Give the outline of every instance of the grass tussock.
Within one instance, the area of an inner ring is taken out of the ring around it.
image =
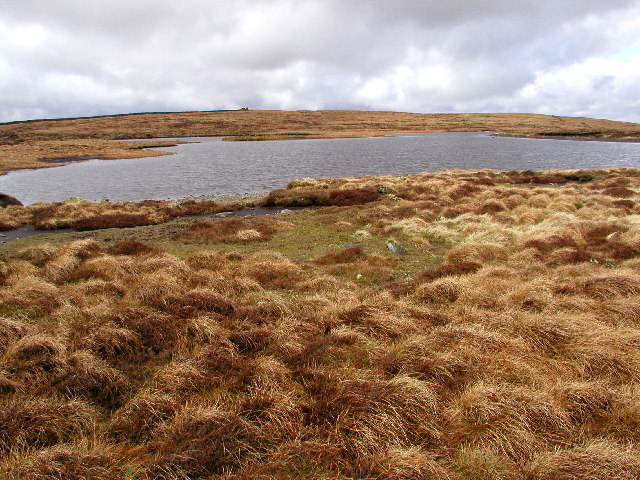
[[[302,189],[291,188],[286,190],[275,190],[269,193],[262,205],[269,207],[298,207],[321,206],[349,206],[365,204],[376,201],[381,197],[378,191],[366,189],[344,189],[324,190]]]
[[[251,478],[508,479],[638,478],[640,466],[640,353],[637,347],[640,336],[640,211],[637,206],[640,176],[635,169],[576,172],[443,172],[402,177],[296,180],[286,191],[290,198],[301,198],[309,192],[377,192],[375,201],[292,212],[285,217],[229,218],[185,225],[159,239],[122,237],[110,242],[102,238],[30,244],[0,259],[0,477],[14,478],[247,479]],[[610,195],[613,187],[635,192],[626,199]],[[391,241],[406,248],[402,256],[387,249]]]
[[[40,453],[11,469],[10,478],[27,478],[35,480],[49,480],[54,479],[77,480],[93,479],[98,480],[110,480],[131,478],[121,466],[122,460],[110,452],[95,448],[96,449],[79,452],[63,449],[49,449]]]

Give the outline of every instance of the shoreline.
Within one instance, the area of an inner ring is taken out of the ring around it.
[[[266,192],[254,193],[236,193],[221,195],[203,195],[186,197],[176,200],[171,200],[179,205],[186,201],[194,201],[198,202],[207,201],[213,201],[217,203],[232,203],[249,202],[254,203],[264,199],[271,191],[264,191]]]

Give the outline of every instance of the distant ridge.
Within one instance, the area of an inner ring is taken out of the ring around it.
[[[139,112],[108,114],[71,117],[43,118],[37,119],[17,120],[5,122],[0,122],[0,125],[8,125],[49,121],[59,121],[72,120],[87,119],[104,118],[117,117],[141,115],[154,115],[152,114],[164,115],[184,113],[207,113],[222,112],[243,111],[247,111],[247,108],[241,108],[237,109],[200,110],[172,111],[161,111]]]
[[[133,158],[163,154],[157,150],[144,150],[144,147],[166,146],[167,143],[149,142],[144,144],[116,142],[111,140],[197,137],[212,136],[223,137],[227,140],[241,141],[371,137],[400,133],[458,132],[494,132],[501,135],[528,137],[640,142],[640,124],[602,119],[521,113],[412,113],[400,112],[331,110],[309,111],[251,110],[237,109],[181,112],[142,112],[84,117],[14,121],[0,124],[0,171],[24,168],[39,168],[52,165],[42,159],[91,156],[109,159]]]

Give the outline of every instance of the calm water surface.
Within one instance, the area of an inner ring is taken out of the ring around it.
[[[433,133],[358,139],[304,140],[265,142],[222,142],[220,138],[197,138],[197,143],[162,149],[175,153],[167,156],[115,161],[91,160],[48,169],[15,171],[0,177],[0,191],[16,197],[26,204],[42,201],[60,201],[73,196],[94,200],[108,199],[114,201],[152,199],[177,199],[194,196],[260,192],[284,187],[292,179],[303,177],[336,177],[391,174],[410,174],[455,168],[468,169],[527,170],[623,167],[640,167],[640,144],[496,137],[480,133]]]

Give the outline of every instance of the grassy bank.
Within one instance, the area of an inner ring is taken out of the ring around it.
[[[0,246],[0,476],[15,479],[243,479],[266,478],[289,479],[634,479],[640,477],[640,314],[640,170],[623,169],[596,171],[503,172],[446,171],[433,174],[296,181],[263,200],[268,205],[316,207],[262,218],[180,219],[159,224],[20,240]],[[404,255],[389,252],[388,242],[404,247]],[[95,204],[75,205],[88,212]]]
[[[526,114],[420,114],[389,112],[340,111],[219,111],[213,112],[153,113],[56,120],[46,120],[0,124],[0,171],[23,168],[35,168],[52,165],[42,162],[44,158],[59,157],[98,156],[107,159],[160,155],[157,150],[140,150],[136,145],[112,141],[116,139],[210,136],[227,137],[231,140],[267,140],[313,138],[335,138],[376,136],[400,132],[489,131],[510,135],[636,141],[640,138],[640,128],[638,124],[597,119]]]

